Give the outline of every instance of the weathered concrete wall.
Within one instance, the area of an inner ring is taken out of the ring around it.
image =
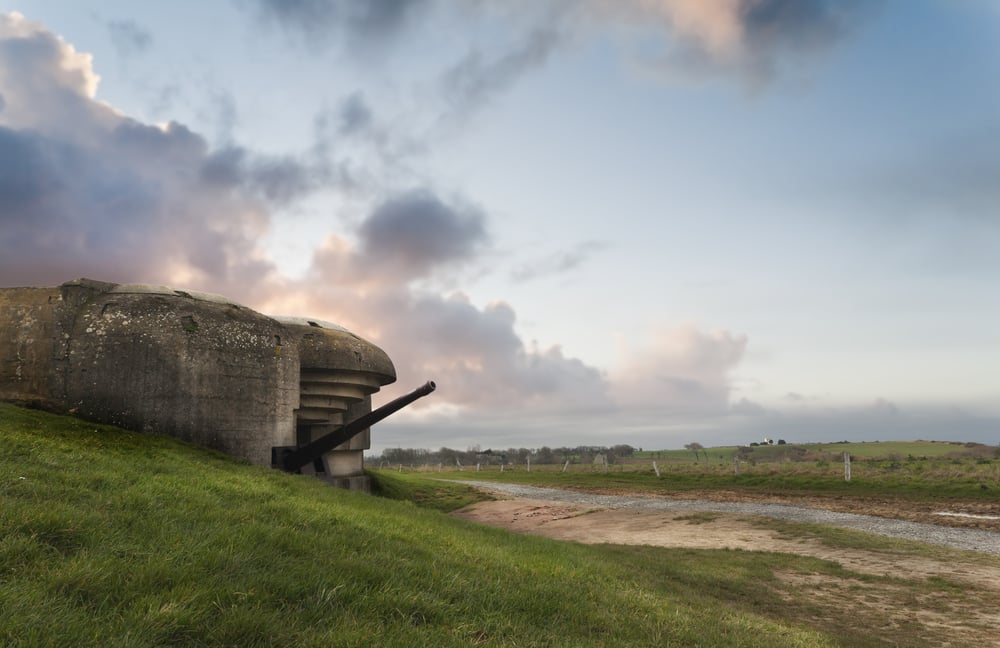
[[[81,415],[131,429],[167,434],[261,464],[270,463],[271,446],[291,443],[294,426],[293,403],[298,391],[298,366],[296,354],[282,353],[281,336],[285,331],[276,321],[232,303],[197,299],[185,293],[121,285],[86,302],[78,312],[70,338],[66,376],[66,403]]]
[[[392,363],[382,350],[336,325],[296,319],[279,321],[217,296],[170,289],[164,286],[120,285],[78,279],[58,287],[0,289],[0,399],[31,401],[130,429],[170,435],[261,464],[270,465],[272,447],[293,445],[317,437],[371,410],[370,395],[396,378]],[[324,456],[328,479],[352,483],[363,474],[362,452],[370,446],[368,430]]]
[[[0,400],[35,402],[51,406],[62,399],[60,394],[53,396],[50,386],[51,370],[54,361],[55,325],[56,308],[62,303],[59,288],[16,288],[0,291]]]

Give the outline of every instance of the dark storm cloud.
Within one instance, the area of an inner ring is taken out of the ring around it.
[[[392,268],[411,275],[422,275],[438,265],[471,259],[488,240],[484,215],[475,208],[467,207],[456,208],[446,204],[430,191],[412,192],[391,198],[376,208],[360,227],[361,249],[363,255],[374,263]]]
[[[145,29],[133,21],[124,20],[122,21],[109,21],[107,25],[112,43],[122,57],[126,58],[146,52],[152,43],[152,35]]]

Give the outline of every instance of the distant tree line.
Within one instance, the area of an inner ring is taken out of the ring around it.
[[[562,464],[568,461],[572,463],[592,463],[602,455],[610,464],[619,459],[632,457],[637,449],[629,445],[603,446],[552,447],[545,446],[536,449],[520,448],[497,449],[491,448],[486,449],[476,446],[461,450],[442,447],[437,450],[409,448],[387,448],[379,454],[366,459],[370,464],[377,465],[383,463],[390,465],[431,465],[462,466],[510,464],[526,464],[529,458],[532,464]]]

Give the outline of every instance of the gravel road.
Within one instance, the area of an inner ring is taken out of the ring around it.
[[[816,523],[850,528],[886,536],[934,544],[957,549],[1000,555],[1000,533],[985,530],[956,528],[863,515],[781,504],[742,502],[718,502],[702,500],[686,500],[655,497],[601,495],[564,490],[503,483],[455,480],[460,483],[513,496],[612,509],[702,511],[755,515],[800,522]]]

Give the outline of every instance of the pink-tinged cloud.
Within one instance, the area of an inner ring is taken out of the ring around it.
[[[648,64],[675,72],[700,74],[737,73],[754,82],[766,81],[782,66],[799,63],[803,55],[823,50],[848,34],[866,13],[878,3],[851,0],[591,0],[583,5],[605,20],[613,20],[659,34],[662,42],[659,56],[646,59]]]
[[[612,370],[611,376],[616,402],[639,409],[688,414],[724,414],[727,410],[731,388],[730,373],[741,362],[748,338],[723,331],[707,332],[691,325],[658,330],[651,342],[625,349],[621,363]]]

